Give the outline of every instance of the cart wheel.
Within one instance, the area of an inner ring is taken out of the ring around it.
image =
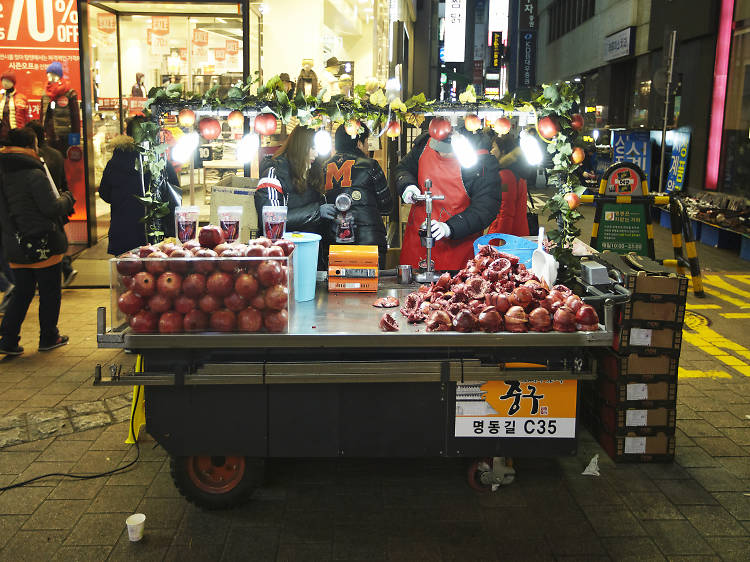
[[[489,483],[485,483],[482,478],[483,475],[493,471],[494,465],[494,459],[490,457],[486,458],[481,458],[476,460],[471,463],[467,471],[468,483],[470,487],[478,491],[485,493],[496,491],[500,485],[510,485],[514,480],[515,472],[512,468],[513,464],[510,458],[504,458],[504,463],[507,468],[501,482]]]
[[[176,487],[187,500],[204,509],[221,509],[235,507],[245,503],[262,480],[264,460],[240,456],[190,456],[176,457],[172,456],[170,463],[171,474]]]

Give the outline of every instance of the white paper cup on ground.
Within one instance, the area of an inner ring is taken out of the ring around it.
[[[126,519],[126,523],[128,531],[129,539],[130,541],[135,542],[139,541],[143,538],[146,516],[141,513],[137,513],[130,516]]]

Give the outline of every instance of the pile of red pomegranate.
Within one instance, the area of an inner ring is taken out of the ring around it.
[[[411,323],[425,322],[428,331],[491,332],[547,332],[552,330],[560,332],[595,331],[599,329],[599,319],[593,307],[586,304],[565,285],[555,285],[550,289],[520,263],[518,257],[500,252],[489,246],[482,246],[475,258],[467,262],[466,266],[453,277],[446,273],[430,286],[423,286],[417,291],[409,294],[400,312]]]
[[[198,240],[191,240],[181,245],[167,242],[152,246],[144,246],[120,256],[116,262],[121,291],[117,302],[119,310],[127,316],[130,327],[136,333],[236,332],[286,332],[288,325],[289,276],[286,257],[293,253],[294,243],[286,240],[271,241],[266,238],[253,239],[249,244],[226,243],[219,227],[208,226],[201,229]]]

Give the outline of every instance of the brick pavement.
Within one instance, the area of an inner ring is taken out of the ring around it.
[[[750,560],[750,379],[708,355],[703,349],[684,343],[681,365],[689,370],[721,370],[721,378],[682,378],[678,389],[677,459],[671,464],[614,464],[586,431],[582,431],[577,456],[552,459],[516,459],[517,481],[493,494],[477,494],[465,484],[466,462],[453,459],[401,460],[333,460],[279,459],[268,462],[266,481],[246,507],[224,512],[202,512],[181,498],[172,483],[166,453],[146,437],[141,445],[141,461],[127,472],[100,479],[75,481],[52,478],[0,494],[0,560],[579,560]],[[108,298],[105,290],[65,291],[62,326],[72,337],[72,345],[47,354],[29,353],[21,358],[0,362],[0,421],[21,417],[26,433],[22,443],[0,447],[0,486],[50,472],[96,473],[122,465],[134,457],[134,450],[123,444],[127,425],[121,421],[126,402],[121,389],[98,389],[89,384],[95,362],[132,361],[132,357],[96,349],[93,322],[95,306]],[[690,303],[723,307],[697,311],[712,321],[711,328],[750,350],[750,335],[741,320],[730,320],[720,315],[731,310],[721,299],[711,296],[701,302],[690,297]],[[147,514],[146,535],[142,543],[130,544],[123,519],[137,510]],[[41,440],[31,430],[43,415],[70,425]],[[84,430],[75,418],[106,413],[109,424]],[[601,477],[581,476],[582,470],[594,454],[600,454]],[[24,329],[24,343],[36,341],[32,315]],[[737,270],[748,274],[746,263],[737,261]]]

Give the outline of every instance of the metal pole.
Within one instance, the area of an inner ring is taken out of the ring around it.
[[[665,98],[665,104],[661,143],[661,158],[659,182],[658,192],[663,192],[664,175],[666,144],[666,133],[668,117],[668,112],[670,93],[673,74],[674,58],[676,43],[677,32],[673,30],[670,34],[668,42],[668,57],[667,74]]]

